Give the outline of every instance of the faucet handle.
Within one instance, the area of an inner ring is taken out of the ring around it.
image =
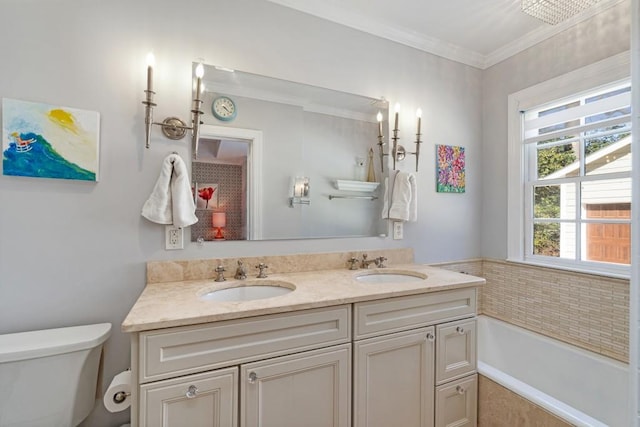
[[[226,281],[225,277],[224,276],[224,271],[226,271],[226,270],[222,265],[218,265],[214,270],[217,274],[215,281],[217,282],[221,282]]]
[[[357,265],[359,260],[355,257],[352,257],[347,261],[350,265],[349,269],[352,270],[356,270],[358,269],[358,265]]]
[[[259,269],[259,273],[257,277],[258,278],[266,278],[268,277],[265,272],[265,271],[268,267],[269,266],[264,263],[260,263],[254,267]]]

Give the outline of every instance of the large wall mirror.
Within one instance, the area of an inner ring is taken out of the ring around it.
[[[387,233],[387,223],[381,217],[384,178],[381,171],[378,142],[380,132],[386,144],[388,132],[388,105],[386,101],[214,66],[206,66],[204,80],[203,126],[192,156],[192,177],[199,221],[191,229],[192,240],[259,240],[377,236]],[[375,116],[382,112],[383,122],[379,124]]]

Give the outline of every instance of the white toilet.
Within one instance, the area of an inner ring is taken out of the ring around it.
[[[0,335],[0,427],[74,427],[84,420],[92,410],[96,402],[96,389],[102,345],[111,334],[111,323],[91,325]]]

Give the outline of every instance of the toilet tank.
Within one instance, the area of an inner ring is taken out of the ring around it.
[[[95,405],[96,397],[96,389],[102,346],[111,334],[111,323],[97,324],[0,335],[0,427],[74,427],[87,417]]]

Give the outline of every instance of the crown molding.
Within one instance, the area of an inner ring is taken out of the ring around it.
[[[290,8],[361,31],[442,57],[478,68],[483,67],[485,60],[484,55],[468,49],[434,38],[369,18],[345,7],[338,6],[334,3],[316,2],[307,2],[303,5],[294,0],[267,0],[273,3]]]
[[[573,26],[594,16],[611,7],[629,0],[603,0],[586,11],[554,26],[546,24],[533,31],[486,55],[445,41],[369,18],[345,7],[334,3],[316,2],[305,2],[304,6],[295,0],[267,0],[273,3],[293,9],[395,42],[435,55],[481,69],[486,69],[551,37]]]

